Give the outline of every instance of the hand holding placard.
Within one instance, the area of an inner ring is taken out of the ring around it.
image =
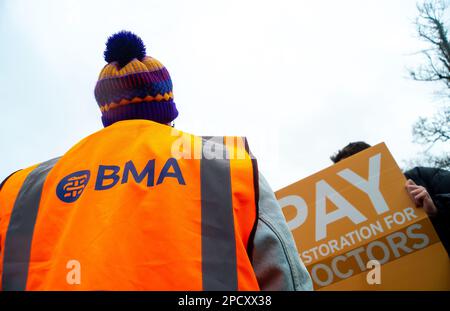
[[[450,268],[447,255],[423,209],[417,208],[405,189],[405,178],[384,144],[380,144],[357,154],[313,175],[280,190],[276,194],[297,244],[300,256],[311,273],[316,288],[339,290],[344,289],[366,290],[381,289],[450,289]],[[371,260],[377,260],[382,264],[383,276],[383,284],[369,285],[366,281],[366,264]],[[424,206],[428,204],[426,195],[416,191]]]

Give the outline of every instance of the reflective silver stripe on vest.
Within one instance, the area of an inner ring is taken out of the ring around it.
[[[34,228],[38,212],[43,186],[46,179],[47,175],[59,158],[55,158],[41,164],[28,174],[19,192],[15,201],[5,239],[3,267],[2,282],[2,289],[8,291],[20,291],[26,289],[31,247],[33,236]]]
[[[201,206],[202,228],[202,278],[203,290],[238,290],[237,270],[236,247],[235,237],[231,186],[230,163],[228,159],[216,159],[203,155],[200,166],[201,182],[201,197],[202,201]],[[214,148],[224,148],[224,154],[227,154],[223,142],[215,144]],[[211,142],[203,139],[203,147]],[[222,152],[215,152],[216,155]],[[207,152],[204,147],[203,152]]]

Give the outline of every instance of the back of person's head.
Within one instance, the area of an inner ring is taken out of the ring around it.
[[[357,141],[359,142],[352,142],[350,143],[342,149],[340,150],[335,154],[330,157],[331,161],[333,161],[333,163],[338,163],[338,162],[355,154],[366,149],[370,148],[371,146],[365,142],[361,141]]]
[[[108,64],[104,66],[100,73],[95,89],[95,97],[102,114],[102,123],[106,127],[120,120],[144,119],[166,124],[171,122],[179,115],[176,106],[173,100],[172,83],[170,76],[166,68],[156,59],[146,55],[146,48],[141,38],[128,31],[121,31],[108,38],[104,55],[105,60]]]

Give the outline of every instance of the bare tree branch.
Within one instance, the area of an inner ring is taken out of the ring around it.
[[[447,24],[444,18],[445,13],[450,4],[445,0],[429,0],[417,4],[419,15],[415,21],[416,29],[419,38],[426,43],[429,47],[420,51],[419,54],[424,55],[425,63],[409,71],[411,78],[417,81],[440,82],[446,87],[443,88],[446,100],[450,97],[450,47]],[[413,126],[413,133],[414,141],[424,145],[426,149],[420,160],[429,165],[450,169],[450,154],[446,154],[439,156],[434,156],[429,153],[430,148],[434,146],[437,142],[450,142],[450,105],[446,104],[443,108],[442,106],[431,118],[425,118],[421,117]]]
[[[418,35],[420,39],[431,45],[431,47],[420,52],[427,59],[428,64],[425,68],[420,66],[414,70],[410,70],[410,74],[413,79],[419,81],[439,81],[443,82],[450,96],[450,44],[448,38],[448,32],[445,24],[443,20],[444,13],[448,6],[447,2],[443,0],[434,0],[417,5],[419,15],[415,22]]]

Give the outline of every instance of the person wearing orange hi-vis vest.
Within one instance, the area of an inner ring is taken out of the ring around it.
[[[103,129],[83,139],[62,156],[13,173],[0,186],[0,288],[5,291],[44,290],[312,290],[310,277],[299,257],[291,234],[272,190],[257,168],[257,162],[250,152],[246,140],[240,137],[201,137],[175,130],[172,121],[179,115],[173,100],[172,84],[168,71],[159,61],[147,55],[143,41],[133,33],[122,31],[109,37],[104,55],[107,63],[101,71],[95,90],[95,96],[102,113]]]

